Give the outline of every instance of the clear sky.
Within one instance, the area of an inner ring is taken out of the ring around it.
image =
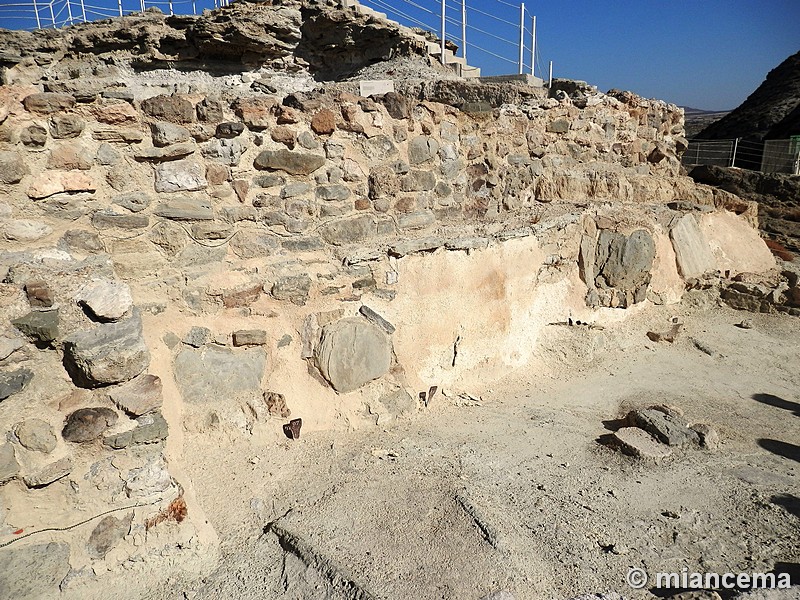
[[[529,73],[531,14],[536,14],[538,47],[537,75],[546,74],[548,61],[554,61],[554,76],[585,80],[605,91],[613,87],[627,89],[647,97],[658,97],[680,105],[709,110],[734,109],[761,83],[769,70],[800,49],[800,0],[542,0],[526,2],[525,63]],[[506,74],[518,71],[520,0],[466,0],[468,62],[482,67],[484,74]],[[409,24],[439,31],[441,0],[361,0],[365,3]],[[19,5],[33,6],[33,0],[0,0],[0,27],[33,27],[32,10]],[[460,45],[460,14],[461,0],[445,0],[448,20],[447,35]],[[106,14],[94,14],[94,18],[110,15],[117,5],[117,0],[85,0],[85,5],[105,8]],[[191,11],[191,0],[175,0],[175,12]],[[138,9],[141,0],[122,0],[125,12]],[[51,0],[56,13],[65,16],[65,0]],[[168,10],[166,0],[146,0],[146,4]],[[198,10],[212,5],[213,0],[195,0]],[[43,20],[49,18],[49,8],[39,11]],[[39,6],[47,7],[50,0],[37,0]],[[72,0],[76,8],[81,0]]]

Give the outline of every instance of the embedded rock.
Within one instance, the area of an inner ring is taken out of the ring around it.
[[[165,121],[182,124],[194,122],[195,113],[195,109],[192,103],[188,100],[180,96],[173,96],[159,95],[142,101],[141,106],[142,110],[148,115]]]
[[[153,411],[161,407],[163,401],[162,394],[162,383],[159,377],[149,374],[143,374],[122,385],[109,389],[109,397],[118,407],[130,415],[139,416]]]
[[[12,324],[21,332],[35,342],[43,344],[50,344],[59,337],[59,313],[57,309],[56,310],[40,311],[33,311],[22,317],[12,320]]]
[[[107,429],[115,424],[118,419],[118,415],[114,410],[104,407],[92,407],[79,409],[71,413],[67,418],[66,423],[62,431],[62,436],[65,441],[76,443],[90,442],[99,438]]]
[[[19,182],[29,172],[27,167],[21,156],[18,153],[10,151],[2,151],[0,154],[0,183],[7,184],[14,184]]]
[[[137,425],[134,429],[122,432],[105,438],[104,444],[114,449],[123,449],[132,445],[149,444],[157,443],[165,440],[168,436],[169,431],[167,423],[159,411],[139,416],[136,420]]]
[[[265,170],[268,169],[284,171],[288,173],[300,175],[308,175],[320,168],[325,164],[325,158],[318,155],[296,152],[283,149],[278,151],[266,150],[261,152],[256,158],[254,164],[257,169]]]
[[[69,139],[78,137],[83,131],[85,127],[85,121],[76,115],[65,114],[63,115],[55,115],[51,117],[49,123],[50,133],[54,139]]]
[[[669,446],[681,446],[691,443],[699,444],[700,440],[698,433],[689,428],[685,420],[681,417],[674,413],[667,413],[654,409],[630,411],[626,419],[628,425],[641,428],[663,443]]]
[[[668,446],[659,442],[655,439],[647,432],[637,427],[623,427],[615,432],[612,436],[612,443],[617,446],[625,453],[639,458],[659,461],[670,456],[673,452]]]
[[[149,366],[150,356],[142,334],[142,324],[139,315],[135,314],[132,318],[114,323],[100,325],[92,329],[71,334],[64,341],[64,364],[77,385],[88,387],[94,387],[128,381],[143,372]]]
[[[691,214],[685,214],[670,231],[670,236],[676,255],[678,267],[682,276],[686,278],[699,277],[714,270],[714,260],[707,240],[699,227],[695,217]]]
[[[67,110],[73,108],[76,102],[74,97],[70,95],[50,92],[42,92],[29,95],[23,99],[23,106],[30,112],[44,115]]]
[[[367,383],[384,375],[390,370],[392,358],[392,347],[390,339],[382,330],[365,319],[356,317],[343,319],[325,326],[322,330],[320,343],[315,351],[316,362],[322,374],[337,392],[346,393],[356,390]]]
[[[198,191],[204,189],[208,186],[205,174],[205,167],[202,163],[190,160],[179,160],[160,164],[156,167],[155,174],[155,191],[162,192]]]
[[[28,219],[19,219],[7,221],[3,228],[3,235],[5,239],[13,241],[30,242],[39,240],[51,234],[53,230],[50,226],[42,222]]]
[[[77,293],[75,299],[78,303],[88,309],[93,316],[97,319],[104,322],[117,321],[127,314],[133,305],[130,289],[126,283],[119,281],[94,280],[84,285]]]
[[[277,299],[282,300],[288,300],[295,304],[303,305],[308,297],[311,286],[311,279],[306,275],[298,275],[296,276],[286,276],[281,278],[273,284],[271,291],[272,295]]]
[[[109,515],[100,520],[91,533],[87,545],[88,554],[93,558],[99,559],[102,558],[121,541],[130,529],[131,522],[133,517],[133,511],[126,517],[118,518],[112,515]]]
[[[23,480],[27,487],[32,488],[38,488],[46,486],[68,475],[72,470],[73,466],[71,458],[67,456],[56,461],[33,473],[24,476]]]
[[[151,129],[153,144],[158,147],[162,147],[191,141],[191,136],[189,130],[182,126],[166,122],[151,123]]]
[[[52,542],[35,544],[19,544],[5,549],[0,555],[0,588],[5,598],[53,598],[59,595],[59,585],[70,571],[70,545],[64,542]],[[35,574],[35,576],[24,577],[20,574]]]
[[[55,449],[57,441],[56,435],[48,422],[36,418],[32,418],[24,421],[16,426],[14,431],[17,438],[22,446],[29,450],[44,453],[50,453]]]
[[[260,347],[239,351],[213,346],[208,346],[201,349],[188,348],[180,352],[175,359],[175,377],[184,400],[189,404],[228,403],[235,397],[253,398],[261,396],[261,381],[266,364],[266,354]]]
[[[32,181],[27,193],[30,198],[36,200],[46,198],[53,195],[62,193],[83,192],[96,192],[97,186],[92,177],[88,174],[76,171],[49,171],[38,176]]]
[[[160,203],[155,210],[156,215],[169,219],[181,221],[194,220],[213,220],[214,216],[212,205],[208,200],[185,197],[172,200]]]
[[[20,467],[15,455],[14,446],[10,443],[5,443],[0,446],[0,486],[14,478],[19,473]]]
[[[0,401],[4,400],[9,397],[24,390],[33,378],[33,372],[28,369],[23,368],[13,371],[4,371],[0,372]]]

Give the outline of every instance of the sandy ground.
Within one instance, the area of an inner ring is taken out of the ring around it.
[[[221,559],[213,572],[201,580],[175,572],[142,572],[137,578],[137,598],[183,598],[478,599],[496,590],[508,590],[518,600],[558,598],[613,591],[631,599],[667,596],[677,590],[632,590],[624,580],[631,567],[649,572],[791,572],[797,585],[800,567],[800,319],[778,315],[752,315],[718,307],[709,294],[695,293],[678,306],[657,307],[635,316],[617,330],[603,332],[607,347],[590,360],[579,351],[595,333],[584,327],[552,326],[547,334],[550,350],[548,374],[519,370],[483,389],[467,390],[481,402],[467,402],[437,394],[428,408],[407,419],[368,431],[311,433],[294,442],[281,436],[276,422],[273,436],[248,437],[222,432],[186,433],[183,470],[193,482],[196,497],[221,540]],[[639,462],[597,442],[628,409],[662,403],[679,406],[691,421],[713,423],[723,439],[719,452],[685,448],[662,464]],[[645,335],[648,330],[665,331],[676,316],[687,326],[675,344],[650,342]],[[735,327],[745,317],[753,320],[753,329]]]

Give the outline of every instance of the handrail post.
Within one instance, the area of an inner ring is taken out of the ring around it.
[[[553,76],[553,60],[549,61],[549,79],[548,88],[552,88]]]
[[[441,61],[442,65],[446,65],[445,56],[446,32],[446,0],[442,0],[441,5]]]
[[[71,25],[73,21],[72,11],[71,6],[71,0],[66,0],[67,15],[69,24]]]
[[[122,17],[123,15],[123,13],[122,0],[118,0],[118,4],[119,16]]]
[[[84,0],[80,0],[82,17],[83,22],[87,22],[87,19],[85,6],[85,2]]]
[[[52,25],[54,29],[56,28],[56,24],[55,15],[53,9],[53,0],[51,0],[49,4],[49,8],[51,19]]]
[[[466,61],[467,57],[466,26],[466,0],[462,0],[461,5],[461,27],[462,57]]]
[[[537,17],[534,15],[532,18],[532,35],[531,58],[531,76],[535,76],[536,47],[536,23]]]
[[[734,139],[734,141],[733,150],[731,160],[730,167],[734,167],[735,165],[735,160],[738,147],[739,138],[738,137]]]
[[[519,55],[519,75],[523,74],[524,70],[524,42],[525,24],[524,26],[525,18],[525,6],[524,2],[520,4],[520,32]]]
[[[39,11],[36,0],[33,0],[33,3],[37,25],[37,29],[41,29],[41,23],[39,13]]]

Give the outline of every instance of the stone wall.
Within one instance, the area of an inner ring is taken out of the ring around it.
[[[549,325],[574,320],[586,325],[575,349],[585,361],[608,340],[603,329],[625,319],[625,307],[678,301],[687,284],[722,271],[768,271],[775,263],[753,227],[754,205],[679,176],[679,156],[684,145],[681,112],[673,106],[624,93],[555,99],[526,87],[523,102],[492,107],[476,102],[456,106],[397,94],[362,99],[341,87],[281,97],[255,92],[233,96],[210,89],[174,95],[161,86],[82,93],[77,82],[70,93],[41,91],[44,86],[0,86],[0,276],[0,421],[8,434],[0,450],[0,544],[21,528],[63,527],[112,509],[109,515],[59,537],[59,548],[46,551],[53,580],[68,588],[92,579],[100,562],[108,568],[181,558],[201,569],[215,541],[191,495],[191,482],[175,475],[186,441],[201,436],[252,435],[272,439],[294,435],[289,419],[302,418],[302,436],[315,430],[369,427],[415,412],[431,385],[456,391],[523,366],[545,370],[562,340]],[[6,574],[44,548],[33,539],[7,555]],[[65,508],[58,515],[29,509],[56,503]]]

